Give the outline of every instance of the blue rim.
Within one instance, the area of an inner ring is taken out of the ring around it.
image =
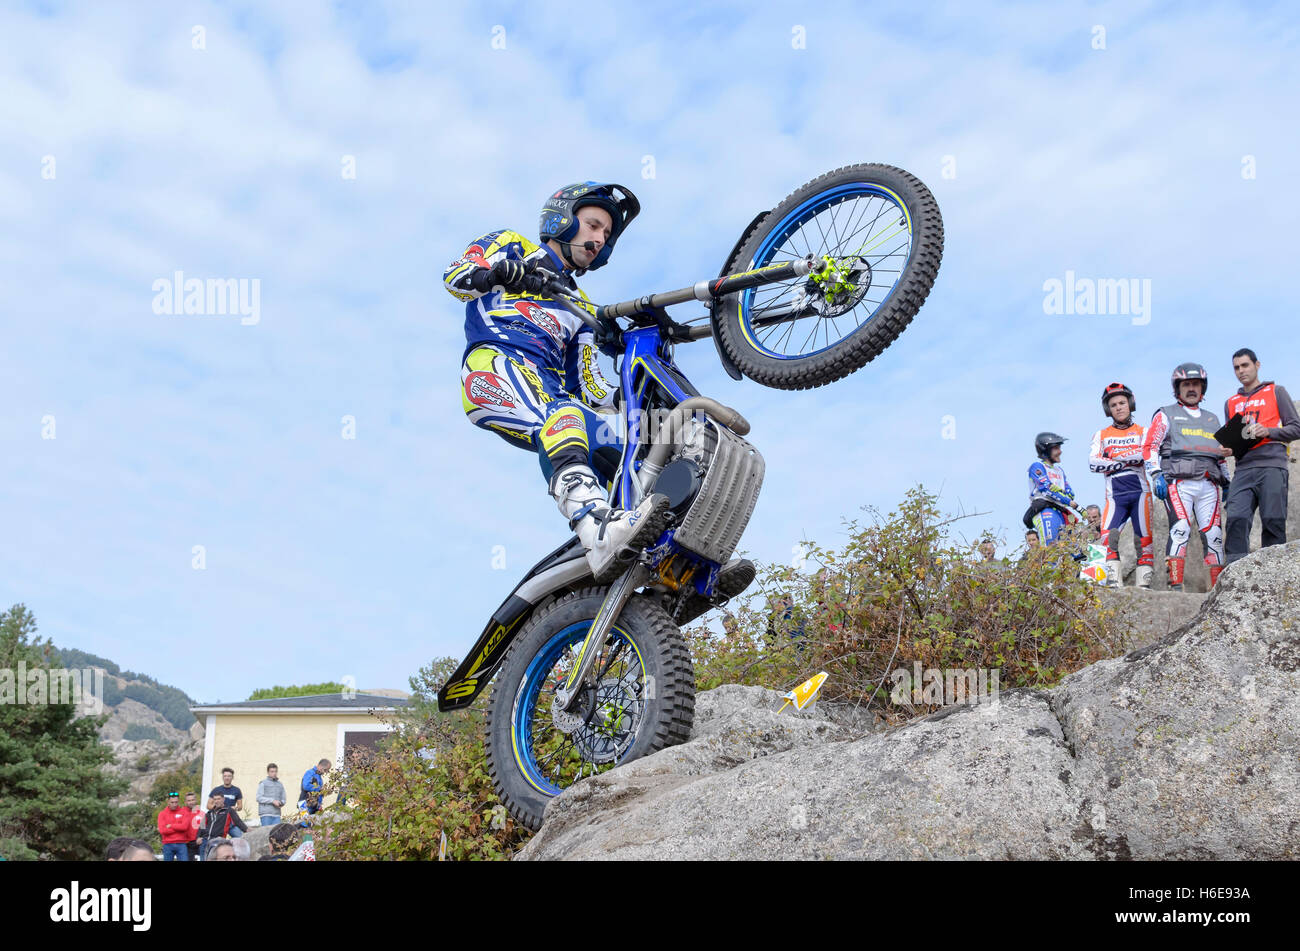
[[[565,650],[572,645],[580,643],[586,636],[592,622],[585,620],[569,625],[553,636],[531,660],[524,674],[512,714],[512,742],[515,760],[523,769],[529,785],[546,795],[557,796],[564,790],[545,778],[538,767],[532,748],[532,734],[529,728],[535,717],[542,687],[546,677]],[[610,635],[616,641],[625,641],[638,657],[644,678],[644,662],[636,645],[616,623]]]
[[[751,268],[757,268],[769,263],[779,246],[799,227],[829,205],[832,200],[839,201],[862,195],[873,195],[885,199],[907,214],[907,209],[888,191],[874,184],[857,182],[839,185],[811,197],[789,212],[776,228],[772,230],[755,253]],[[792,355],[777,353],[759,343],[750,319],[752,301],[756,288],[751,288],[742,292],[740,300],[740,316],[746,336],[760,353],[775,359],[784,360],[806,359],[830,350],[866,327],[892,297],[898,281],[895,286],[867,317],[844,337],[816,351]]]

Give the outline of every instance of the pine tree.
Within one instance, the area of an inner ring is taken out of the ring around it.
[[[104,718],[77,716],[73,704],[0,702],[0,846],[11,859],[45,853],[56,859],[100,859],[108,840],[115,834],[118,812],[110,800],[124,790],[126,784],[103,773],[102,766],[113,759],[111,750],[99,742],[97,731]],[[60,667],[52,644],[37,637],[35,618],[25,606],[19,603],[0,615],[0,670],[16,671],[21,661],[27,669]]]

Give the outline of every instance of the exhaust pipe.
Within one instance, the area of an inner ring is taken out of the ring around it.
[[[642,465],[640,472],[643,486],[651,486],[661,471],[667,458],[678,443],[681,430],[688,416],[698,409],[741,437],[750,433],[750,424],[740,413],[708,397],[696,396],[682,401],[668,415],[660,438],[650,451]]]

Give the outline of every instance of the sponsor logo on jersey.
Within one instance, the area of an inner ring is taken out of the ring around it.
[[[592,397],[601,401],[606,395],[606,390],[598,384],[593,365],[594,359],[594,348],[589,346],[582,346],[582,379]]]
[[[504,408],[515,408],[516,404],[505,381],[494,373],[483,371],[476,371],[469,374],[465,382],[466,397],[474,404],[480,406],[496,406]]]
[[[546,402],[546,393],[541,380],[535,371],[537,365],[525,358],[524,364],[515,363],[514,365],[526,382],[532,388],[534,397],[540,402]]]
[[[519,301],[512,306],[526,319],[539,327],[556,340],[563,342],[563,331],[557,320],[547,311],[533,302],[527,301]]]
[[[553,437],[566,430],[574,428],[578,428],[582,426],[582,420],[578,415],[572,414],[566,414],[555,421],[547,430],[545,435],[549,437]]]

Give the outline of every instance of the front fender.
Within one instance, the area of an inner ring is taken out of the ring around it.
[[[471,650],[437,694],[439,712],[448,712],[469,707],[485,688],[502,662],[509,647],[538,604],[549,595],[581,583],[592,576],[580,541],[574,537],[546,556],[534,566],[493,614]]]

